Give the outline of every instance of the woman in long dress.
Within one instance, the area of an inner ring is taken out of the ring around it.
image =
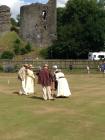
[[[71,94],[67,80],[65,77],[64,73],[62,72],[60,71],[62,70],[57,70],[56,73],[56,79],[58,83],[57,90],[57,95],[55,96],[60,97],[69,97]]]
[[[32,68],[33,68],[32,65],[29,65],[28,69],[27,70],[26,83],[26,90],[27,94],[33,94],[34,92],[34,90],[35,86],[34,88],[35,84],[35,78]]]
[[[21,87],[19,93],[19,95],[23,95],[21,94],[27,95],[26,90],[26,73],[28,66],[28,64],[25,64],[19,69],[18,74],[18,78],[21,82]]]

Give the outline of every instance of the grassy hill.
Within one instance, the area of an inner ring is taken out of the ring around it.
[[[0,37],[0,50],[11,50],[13,46],[13,42],[18,38],[20,37],[15,33],[17,32],[9,32],[2,34]]]
[[[8,32],[1,35],[0,38],[0,53],[4,52],[5,51],[12,51],[13,53],[13,49],[14,43],[16,40],[17,39],[19,39],[21,43],[22,44],[20,44],[22,48],[28,43],[24,41],[23,41],[16,32],[12,31],[13,32]],[[38,57],[41,58],[40,54],[40,50],[41,52],[42,48],[35,47],[35,44],[32,44],[32,51],[31,52],[24,55],[15,55],[15,57],[14,58],[19,60],[25,58],[34,58],[34,59]]]

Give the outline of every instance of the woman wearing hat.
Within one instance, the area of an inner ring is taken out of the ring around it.
[[[60,71],[62,70],[58,69],[57,68],[56,74],[55,74],[57,82],[58,82],[57,91],[57,95],[55,96],[60,97],[69,97],[71,94],[67,80],[65,77],[64,73]]]
[[[27,73],[25,74],[27,74],[26,79],[26,90],[27,94],[33,94],[34,92],[34,91],[35,77],[33,71],[33,66],[31,65],[29,65],[27,69]]]
[[[27,95],[26,88],[26,73],[28,65],[29,64],[25,64],[19,69],[18,74],[18,78],[21,82],[21,87],[19,93],[21,96],[22,94]]]

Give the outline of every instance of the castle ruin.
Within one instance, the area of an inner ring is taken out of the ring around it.
[[[23,39],[27,41],[35,43],[38,46],[42,47],[51,45],[52,43],[56,38],[56,0],[49,0],[47,4],[37,3],[33,3],[30,5],[26,5],[21,7],[20,10],[20,34]]]
[[[10,21],[10,16],[11,16],[10,12],[10,8],[8,6],[4,5],[3,5],[1,6],[0,7],[0,34],[2,34],[2,33],[10,31],[10,24],[11,26]]]

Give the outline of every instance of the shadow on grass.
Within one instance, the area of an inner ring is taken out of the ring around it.
[[[29,98],[35,99],[44,100],[42,97],[38,96],[30,96]],[[54,98],[55,100],[60,99],[69,99],[69,97],[61,96],[60,97],[56,97]]]
[[[55,98],[57,99],[68,99],[70,97],[60,96],[58,97]]]
[[[31,96],[28,98],[36,99],[43,100],[43,98],[38,96]]]
[[[18,94],[19,96],[19,92],[15,91],[14,90],[13,94]]]
[[[43,98],[38,96],[32,95],[34,96],[30,95],[27,95],[28,98],[35,99],[43,100]],[[15,94],[20,95],[19,92],[15,91],[12,93]],[[23,95],[26,96],[25,94],[21,94],[22,97]]]
[[[44,101],[42,97],[33,95],[32,97],[32,95],[28,95],[27,97],[33,99],[40,100]],[[54,97],[55,100],[64,99],[69,99],[69,97],[61,96],[57,97]],[[12,93],[15,94],[19,95],[19,92],[15,91],[15,92]],[[20,95],[23,96],[23,95],[26,96],[25,94]]]

